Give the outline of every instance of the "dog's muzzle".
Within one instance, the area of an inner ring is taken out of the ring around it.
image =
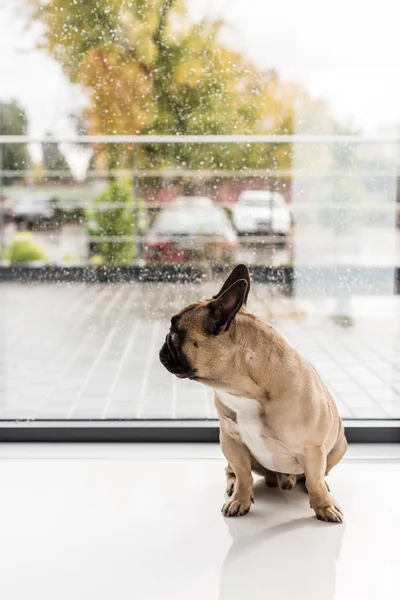
[[[170,334],[168,334],[164,343],[160,350],[159,355],[160,361],[167,370],[179,378],[193,378],[194,372],[186,358],[175,348],[171,340]]]

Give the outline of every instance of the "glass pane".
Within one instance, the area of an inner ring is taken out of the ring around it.
[[[391,27],[393,6],[377,7],[359,30],[359,13],[339,4],[331,7],[330,23],[340,24],[341,44],[337,44],[337,27],[326,28],[326,17],[307,1],[312,26],[305,6],[289,1],[283,22],[280,8],[256,2],[251,12],[244,1],[236,1],[226,17],[217,8],[190,1],[168,5],[169,14],[157,24],[152,2],[102,0],[96,4],[47,2],[34,14],[32,1],[0,8],[1,93],[0,108],[0,419],[75,419],[216,418],[211,390],[187,379],[177,380],[160,365],[158,353],[170,326],[170,318],[187,305],[213,297],[235,263],[248,264],[253,280],[248,308],[277,329],[318,369],[346,419],[400,419],[400,228],[398,125],[398,90],[392,68],[395,53],[388,51],[389,34],[379,33],[377,25],[385,13],[385,27]],[[48,81],[54,81],[54,96],[48,93]]]

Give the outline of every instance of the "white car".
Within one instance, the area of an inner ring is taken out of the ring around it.
[[[205,209],[210,208],[212,211],[215,205],[211,198],[203,196],[178,196],[173,201],[173,205],[176,206],[198,208],[203,208]]]
[[[236,230],[239,235],[276,235],[285,238],[290,234],[292,220],[290,211],[282,194],[266,190],[246,190],[241,193],[236,204],[232,206],[232,219]]]
[[[30,195],[25,195],[14,201],[14,217],[16,222],[20,224],[25,222],[27,226],[32,226],[37,223],[45,221],[50,223],[55,217],[55,209],[51,197],[46,194],[37,193],[33,193]]]

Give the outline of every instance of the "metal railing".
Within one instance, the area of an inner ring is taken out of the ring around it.
[[[373,136],[338,134],[333,135],[315,134],[296,134],[278,135],[266,134],[264,135],[102,135],[58,136],[35,137],[31,136],[7,135],[0,136],[0,143],[22,144],[35,143],[64,143],[73,144],[88,143],[92,144],[103,143],[160,144],[241,144],[245,143],[280,144],[332,144],[343,143],[359,145],[396,145],[400,144],[400,135]]]
[[[0,199],[4,194],[5,180],[15,180],[23,178],[27,185],[27,189],[32,189],[40,183],[58,179],[60,183],[68,177],[68,185],[78,185],[69,171],[42,169],[39,174],[33,169],[3,169],[3,150],[5,145],[26,145],[63,144],[70,147],[88,145],[95,148],[106,144],[129,145],[133,152],[132,168],[116,169],[91,169],[86,172],[85,181],[106,180],[113,176],[122,176],[131,178],[133,193],[133,211],[137,217],[140,182],[153,178],[166,182],[179,178],[203,183],[213,179],[241,181],[254,179],[282,181],[296,182],[299,187],[309,181],[339,180],[352,174],[364,179],[387,180],[397,180],[399,176],[400,156],[400,136],[320,135],[297,135],[133,135],[59,136],[36,137],[28,136],[0,136]],[[391,158],[380,167],[375,165],[367,166],[361,160],[352,165],[316,167],[303,161],[298,162],[294,159],[290,168],[251,168],[245,164],[240,169],[218,168],[188,168],[171,164],[161,168],[144,167],[140,165],[138,149],[146,145],[173,145],[187,144],[210,144],[247,146],[254,144],[272,146],[288,145],[293,150],[315,146],[342,147],[367,148],[386,147]],[[363,212],[372,216],[376,213],[392,215],[395,210],[400,217],[400,202],[377,202],[366,199],[363,203]],[[137,228],[137,218],[132,236],[87,236],[94,242],[126,243],[129,239],[141,244],[146,241]],[[92,205],[92,200],[85,198],[76,199],[58,200],[58,207],[63,210],[81,209],[85,211]],[[297,215],[308,214],[314,202],[297,202],[292,206]],[[0,254],[5,245],[4,236],[4,211],[2,202],[0,208]],[[335,200],[335,210],[347,209],[349,205],[339,198]],[[151,209],[158,210],[164,203],[153,199],[148,205]],[[110,209],[108,202],[96,203],[96,208]],[[260,238],[246,238],[246,244],[260,243]],[[113,203],[111,208],[124,208],[125,204]],[[49,186],[53,191],[57,186]],[[269,241],[275,242],[273,235]]]

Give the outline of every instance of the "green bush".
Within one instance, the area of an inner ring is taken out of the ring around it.
[[[100,266],[104,264],[104,261],[103,257],[97,254],[95,254],[90,258],[90,262],[91,264],[96,266]]]
[[[71,252],[66,252],[63,257],[63,261],[66,262],[75,263],[79,262],[79,258],[78,257],[75,253]]]
[[[123,180],[113,180],[106,189],[95,199],[93,208],[88,214],[88,235],[100,238],[116,238],[113,240],[95,241],[93,245],[94,254],[101,258],[102,262],[109,265],[130,265],[135,255],[134,230],[133,197],[130,182],[127,178]],[[119,236],[130,236],[130,240],[118,241]],[[112,203],[119,204],[113,208]],[[102,203],[107,203],[106,207]]]
[[[26,263],[34,261],[42,261],[47,260],[47,256],[45,250],[39,243],[35,241],[33,234],[29,232],[17,232],[15,235],[10,245],[6,251],[5,256],[11,263]]]

